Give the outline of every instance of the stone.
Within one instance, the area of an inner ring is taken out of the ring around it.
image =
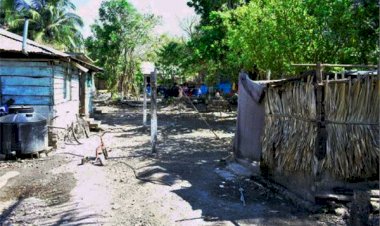
[[[373,211],[380,211],[380,205],[379,201],[370,201]]]
[[[340,216],[344,216],[348,215],[348,211],[347,208],[343,207],[340,207],[335,209],[335,213]]]
[[[376,190],[374,189],[370,191],[371,195],[371,197],[375,197],[379,198],[380,196],[380,190]]]

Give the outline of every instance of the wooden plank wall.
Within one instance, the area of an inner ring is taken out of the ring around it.
[[[26,62],[8,61],[0,60],[1,90],[1,104],[5,103],[8,99],[12,98],[16,101],[15,104],[24,105],[50,105],[51,103],[52,87],[50,86],[51,82],[52,67],[46,62]]]
[[[65,127],[72,122],[76,120],[76,115],[79,114],[79,70],[68,63],[64,62],[59,62],[61,63],[56,64],[54,68],[53,84],[54,88],[54,122],[52,123],[56,126],[60,126]]]
[[[15,105],[30,105],[34,106],[35,110],[46,117],[48,117],[51,113],[52,107],[51,109],[52,101],[53,87],[51,87],[51,77],[53,68],[49,61],[29,61],[0,59],[0,99],[1,105],[11,98],[15,100]]]
[[[52,120],[50,123],[57,126],[66,126],[76,119],[76,115],[79,111],[79,78],[80,74],[78,69],[67,62],[47,60],[11,59],[0,59],[0,106],[11,98],[15,100],[15,105],[26,105],[33,106],[36,112],[46,117],[49,121]]]

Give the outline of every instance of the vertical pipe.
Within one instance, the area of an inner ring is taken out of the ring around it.
[[[22,50],[22,51],[26,56],[28,53],[26,49],[27,45],[28,27],[29,21],[29,20],[26,16],[25,19],[24,26],[23,35]]]
[[[150,80],[151,86],[151,137],[152,149],[152,153],[157,153],[156,147],[157,139],[157,83],[156,79],[157,73],[156,68],[153,73],[152,72]]]
[[[144,79],[143,94],[143,126],[147,126],[147,89],[146,91],[147,87],[147,79],[146,75],[144,75]]]

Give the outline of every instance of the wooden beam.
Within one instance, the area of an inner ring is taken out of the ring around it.
[[[84,72],[86,73],[90,70],[88,68],[84,67],[81,65],[75,62],[71,62],[75,67]]]
[[[378,68],[378,65],[362,65],[346,64],[321,64],[321,67],[350,67],[367,68]],[[300,66],[313,67],[317,67],[317,64],[291,64],[291,66]]]

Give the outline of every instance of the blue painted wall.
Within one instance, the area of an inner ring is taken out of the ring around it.
[[[75,114],[79,114],[79,76],[85,76],[86,86],[86,109],[88,112],[92,107],[93,84],[92,77],[89,73],[88,77],[84,74],[80,75],[79,69],[66,62],[56,61],[35,61],[19,59],[0,59],[0,103],[1,105],[11,98],[15,100],[15,105],[32,105],[38,113],[45,115],[48,119],[60,116],[62,122],[69,121],[75,118]]]
[[[0,59],[0,86],[1,104],[5,103],[7,100],[11,98],[15,100],[15,105],[52,105],[52,96],[53,88],[51,85],[53,67],[46,62],[25,62],[9,61]]]

